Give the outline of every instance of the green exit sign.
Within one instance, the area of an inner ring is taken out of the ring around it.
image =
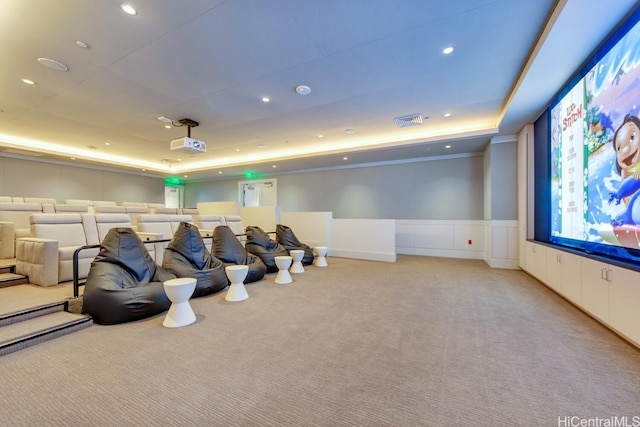
[[[165,180],[165,186],[173,187],[181,185],[182,183],[179,177],[166,177]]]

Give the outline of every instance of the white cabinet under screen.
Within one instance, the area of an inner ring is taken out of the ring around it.
[[[605,323],[609,323],[609,280],[612,276],[610,266],[604,263],[585,258],[583,258],[581,263],[582,267],[582,302],[581,307],[595,317]]]
[[[636,343],[640,343],[640,273],[626,269],[615,267],[610,267],[609,298],[609,324],[620,333]]]
[[[632,341],[640,344],[640,273],[627,269],[588,259],[583,259],[583,288],[584,308],[592,314],[609,325],[615,330]]]
[[[526,249],[527,247],[526,261],[527,271],[536,278],[544,283],[547,283],[547,263],[546,252],[547,248],[545,246],[539,245],[529,242],[527,242]]]
[[[621,335],[640,348],[640,272],[612,265],[607,263],[531,242],[527,242],[526,250],[525,270],[530,274]]]
[[[546,248],[547,260],[547,277],[549,286],[575,304],[580,305],[582,298],[581,269],[581,257],[564,251],[560,251],[552,248]]]

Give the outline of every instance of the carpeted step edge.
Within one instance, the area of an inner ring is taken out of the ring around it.
[[[94,324],[90,316],[84,316],[77,319],[60,324],[12,339],[0,343],[0,357],[29,347],[84,329]]]
[[[60,311],[68,311],[68,301],[58,301],[60,302],[51,303],[25,309],[14,312],[4,314],[0,314],[0,327],[31,319],[37,317]]]

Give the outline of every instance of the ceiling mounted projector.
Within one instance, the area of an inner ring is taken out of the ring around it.
[[[189,137],[182,137],[171,141],[171,151],[177,151],[182,153],[191,154],[197,154],[206,152],[206,143]]]

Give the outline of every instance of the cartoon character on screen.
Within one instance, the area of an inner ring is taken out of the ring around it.
[[[640,187],[640,120],[637,116],[626,115],[622,123],[615,132],[613,138],[613,144],[616,155],[616,168],[621,177],[621,183],[617,191],[610,194],[609,203],[613,202],[617,205],[624,200],[627,206],[624,212],[623,212],[610,222],[616,227],[625,224],[640,224],[640,200],[638,200]]]

